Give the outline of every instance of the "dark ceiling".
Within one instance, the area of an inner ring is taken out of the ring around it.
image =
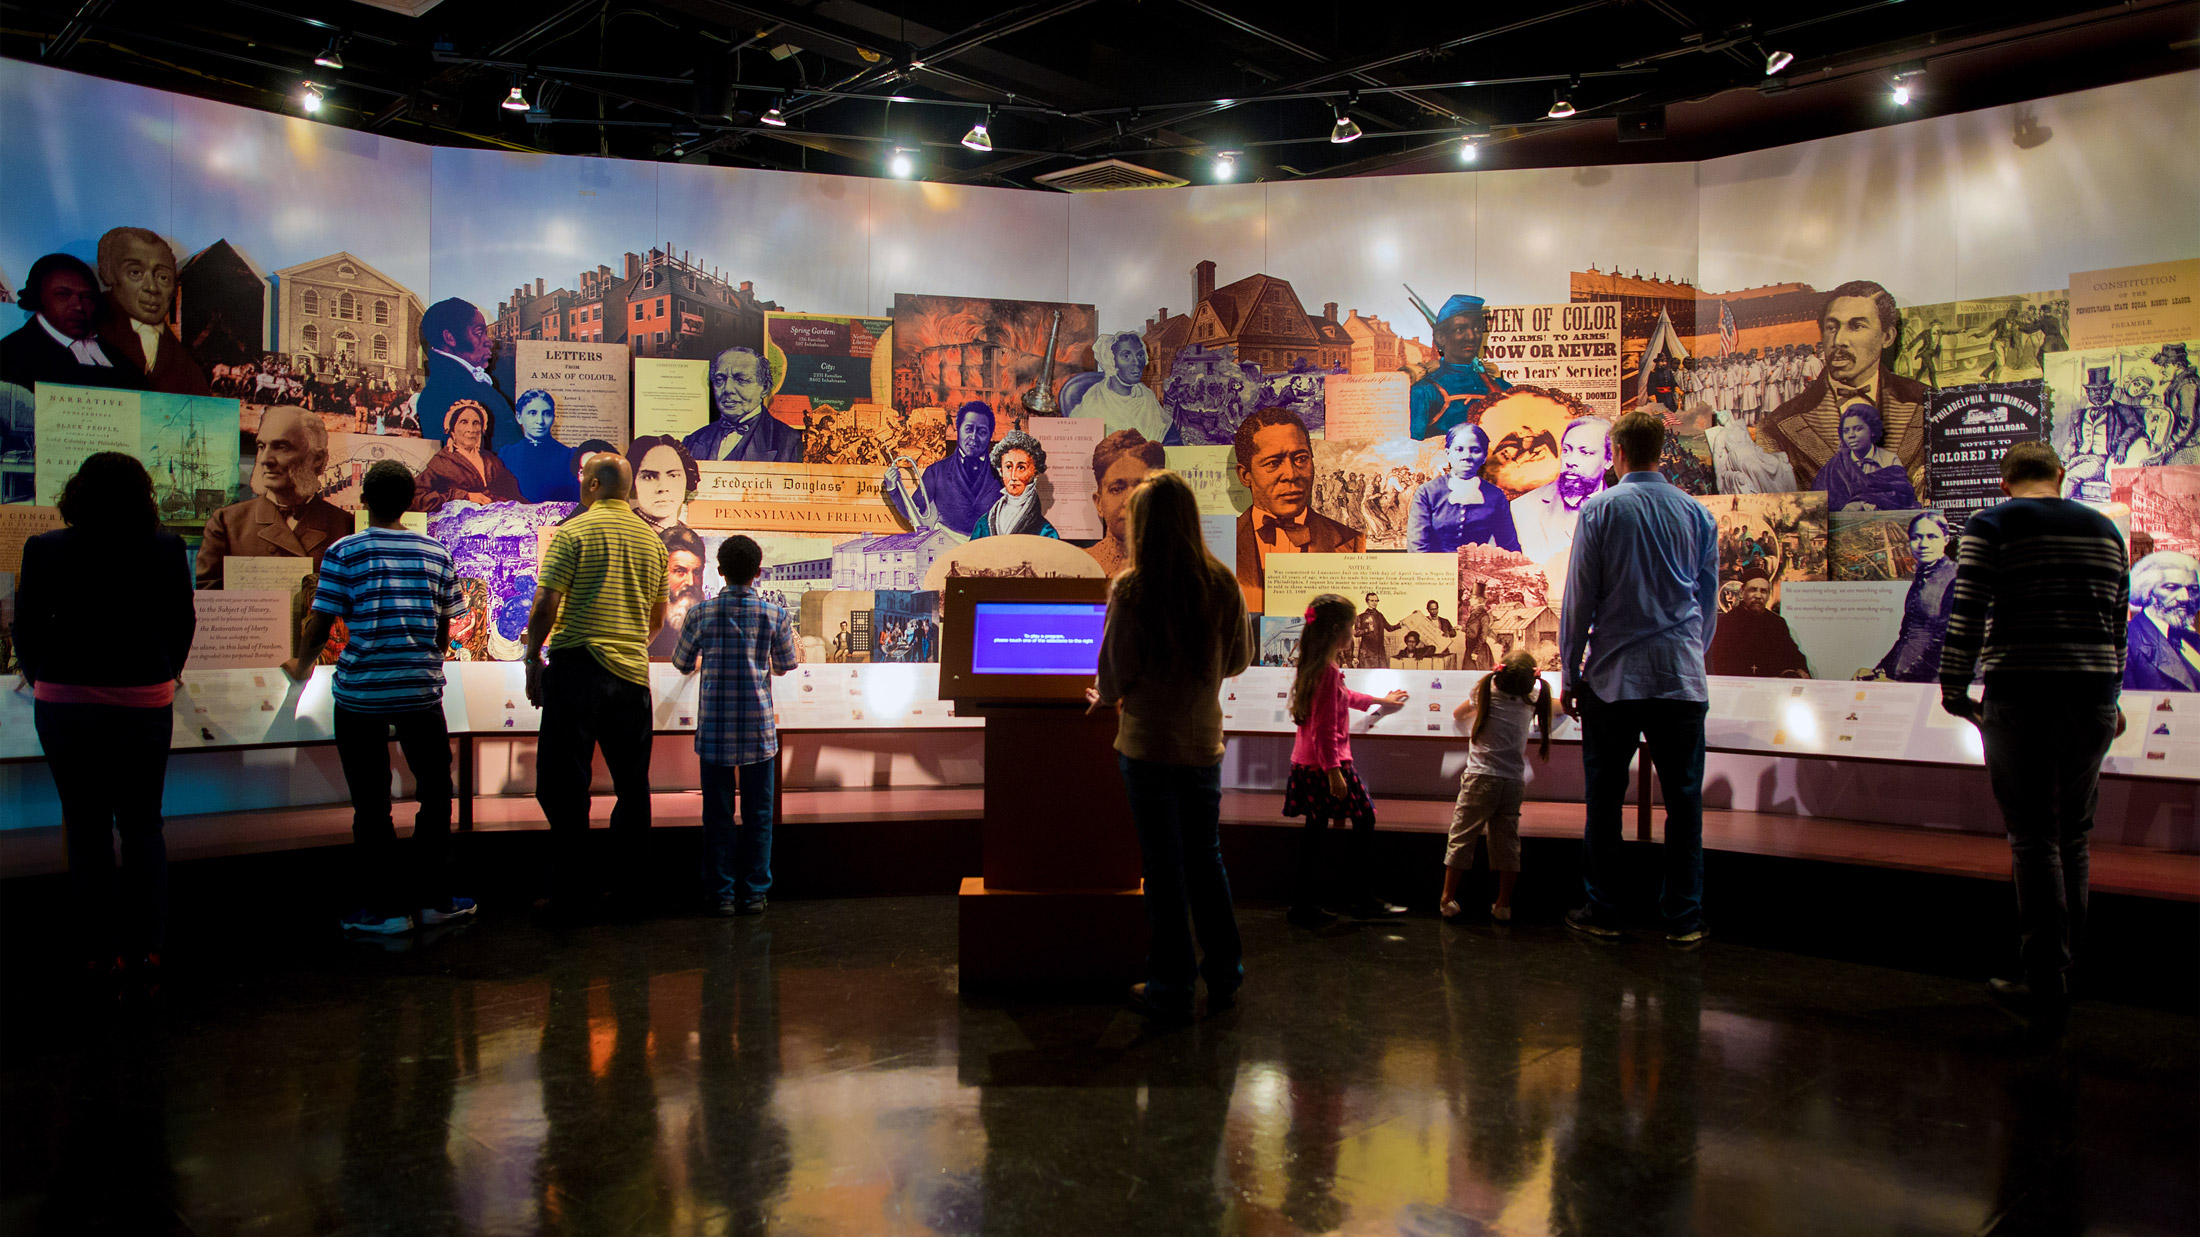
[[[1823,9],[1736,0],[1562,0],[1508,11],[1191,0],[1071,0],[1011,7],[925,2],[894,12],[860,3],[587,0],[522,6],[488,0],[441,0],[415,18],[410,0],[304,0],[281,8],[235,0],[37,0],[0,7],[0,55],[294,115],[309,79],[326,91],[317,120],[429,143],[885,176],[897,146],[927,180],[1029,186],[1035,177],[1110,156],[1196,183],[1216,180],[1215,153],[1239,150],[1236,180],[1265,180],[1455,169],[1471,135],[1478,167],[1517,167],[1695,159],[2200,67],[2200,1],[2098,5],[2034,0],[1834,0]],[[990,110],[990,154],[957,144]],[[1345,145],[1328,140],[1337,114],[1349,114],[1365,135]],[[1889,98],[1896,76],[1918,70],[1906,108]],[[1578,114],[1551,120],[1554,91],[1567,94]],[[1795,57],[1776,77],[1764,72],[1773,51]],[[499,107],[516,84],[531,110]],[[342,68],[316,67],[334,39]],[[787,124],[761,123],[776,104]]]

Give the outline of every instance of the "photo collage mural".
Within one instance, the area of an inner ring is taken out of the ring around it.
[[[451,636],[452,661],[516,659],[543,545],[576,505],[579,469],[605,453],[632,463],[635,507],[670,551],[670,625],[652,655],[668,658],[686,613],[720,589],[715,548],[736,532],[764,545],[762,589],[796,614],[806,663],[936,662],[941,581],[955,574],[1112,576],[1127,567],[1123,503],[1147,472],[1177,469],[1199,492],[1209,542],[1260,617],[1263,664],[1286,661],[1308,596],[1340,591],[1365,609],[1348,653],[1355,668],[1478,672],[1523,649],[1554,670],[1567,567],[1581,505],[1614,482],[1609,425],[1623,410],[1656,409],[1670,426],[1663,471],[1717,517],[1723,585],[1711,671],[1737,677],[1923,682],[1934,679],[1964,519],[2000,497],[1995,462],[2011,442],[2046,439],[2070,463],[2070,496],[2101,505],[2129,529],[2135,564],[2133,688],[2200,692],[2200,420],[2192,355],[2200,264],[2175,246],[2058,283],[1906,305],[1900,259],[1722,291],[1697,284],[1696,181],[1656,190],[1692,211],[1678,234],[1632,218],[1585,232],[1679,260],[1688,277],[1607,269],[1589,245],[1493,248],[1503,195],[1462,207],[1437,177],[1410,178],[1391,223],[1319,240],[1284,186],[1231,186],[1072,204],[1040,194],[424,147],[7,62],[0,65],[0,156],[31,176],[0,218],[0,551],[49,526],[60,485],[90,452],[128,450],[154,471],[162,519],[188,538],[214,646],[194,666],[271,666],[282,659],[321,553],[362,524],[358,481],[376,460],[401,459],[419,478],[408,522],[451,548],[470,606]],[[1478,210],[1479,243],[1406,252],[1389,240]],[[1380,197],[1357,182],[1321,182],[1321,193]]]

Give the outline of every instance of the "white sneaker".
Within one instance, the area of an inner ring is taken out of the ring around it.
[[[415,923],[404,915],[392,915],[370,910],[359,910],[344,915],[340,920],[340,929],[346,933],[391,936],[401,935],[413,931]]]
[[[1512,908],[1493,904],[1490,909],[1493,920],[1497,922],[1510,922],[1512,918]]]
[[[420,922],[428,927],[473,918],[477,909],[475,901],[471,898],[454,897],[448,900],[449,909],[437,907],[425,907],[420,909]]]
[[[1455,919],[1462,914],[1462,906],[1455,900],[1444,900],[1439,907],[1439,912],[1442,918],[1449,920]]]

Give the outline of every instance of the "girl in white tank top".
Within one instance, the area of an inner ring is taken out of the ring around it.
[[[1463,874],[1473,866],[1476,838],[1487,835],[1490,867],[1497,875],[1497,894],[1491,909],[1492,918],[1501,922],[1511,919],[1511,901],[1520,868],[1518,823],[1527,774],[1525,748],[1531,719],[1540,724],[1541,758],[1548,759],[1552,710],[1548,685],[1539,677],[1533,656],[1523,651],[1510,654],[1500,668],[1478,682],[1472,695],[1454,711],[1456,721],[1471,718],[1468,755],[1450,829],[1440,912],[1448,921],[1463,914],[1456,897]]]

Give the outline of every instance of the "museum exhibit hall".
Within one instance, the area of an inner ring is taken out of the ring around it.
[[[199,0],[21,0],[0,25],[0,1234],[1895,1234],[2200,1234],[2200,0],[1868,0],[1818,11],[1745,0],[1586,0],[1498,12],[1168,0],[876,5],[849,0]]]

